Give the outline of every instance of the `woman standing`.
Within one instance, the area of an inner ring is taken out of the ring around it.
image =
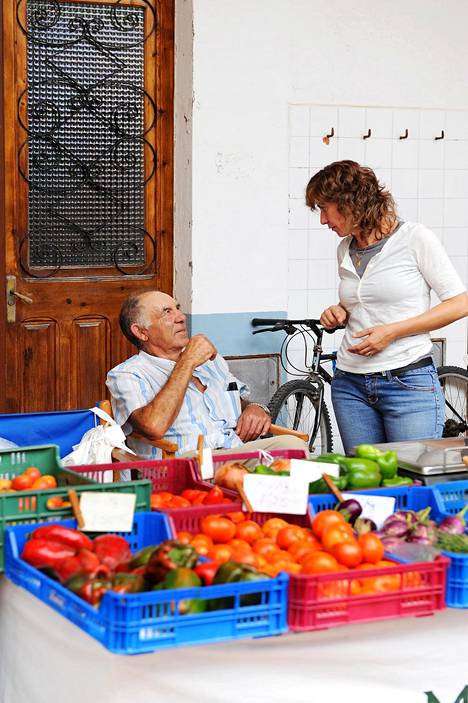
[[[339,303],[324,310],[320,322],[328,329],[345,324],[345,333],[337,357],[337,366],[332,385],[332,400],[345,452],[360,443],[377,443],[441,437],[444,420],[444,400],[431,354],[432,344],[429,333],[468,315],[468,297],[465,288],[436,235],[422,224],[399,221],[392,195],[380,185],[373,171],[352,161],[347,160],[330,164],[313,176],[306,189],[306,203],[313,210],[320,209],[320,224],[327,225],[342,239],[337,251],[340,282]],[[443,302],[430,308],[430,290]]]

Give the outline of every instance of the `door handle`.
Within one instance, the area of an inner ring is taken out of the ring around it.
[[[33,304],[33,299],[29,296],[25,295],[16,291],[16,277],[12,275],[6,275],[6,287],[7,309],[7,322],[12,323],[16,322],[16,300],[18,299],[28,304]]]
[[[16,296],[18,298],[24,302],[30,304],[34,303],[33,302],[32,298],[30,298],[30,297],[15,291],[12,291],[12,295]]]

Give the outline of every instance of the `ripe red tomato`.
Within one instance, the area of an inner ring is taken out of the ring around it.
[[[353,568],[357,567],[363,561],[363,553],[361,548],[357,541],[353,540],[354,541],[346,541],[334,544],[331,550],[332,555],[336,558],[339,563],[348,567]]]
[[[30,489],[33,485],[34,481],[33,477],[25,474],[21,474],[21,475],[14,477],[12,481],[11,488],[17,491],[21,491]]]
[[[23,473],[23,474],[28,475],[32,477],[34,481],[41,477],[41,471],[36,467],[33,466],[26,468]]]
[[[337,561],[334,556],[322,551],[315,551],[303,560],[301,573],[306,574],[326,573],[339,571],[339,566]]]
[[[324,530],[321,536],[321,541],[325,550],[331,550],[334,545],[346,541],[354,541],[354,538],[351,527],[345,523],[341,524],[331,525]]]
[[[236,525],[236,538],[244,540],[249,544],[253,544],[257,540],[263,537],[262,528],[255,522],[251,520],[246,520]]]
[[[203,534],[207,535],[212,539],[214,543],[227,543],[236,535],[236,527],[232,521],[224,517],[216,515],[208,515],[203,518],[201,522],[201,530]]]
[[[299,541],[303,541],[305,537],[305,534],[302,528],[296,525],[289,525],[283,528],[277,533],[276,540],[277,545],[282,549],[288,549],[294,542]]]
[[[209,550],[207,556],[214,561],[221,563],[228,561],[233,558],[233,549],[230,545],[224,544],[214,544]]]
[[[203,504],[208,505],[215,504],[219,504],[224,502],[224,494],[222,490],[219,486],[214,486],[206,495],[205,499]],[[232,501],[227,501],[230,502]]]
[[[321,537],[324,530],[332,525],[343,524],[346,522],[342,514],[334,510],[323,510],[316,515],[313,520],[312,524],[312,528],[314,533],[317,537]]]
[[[362,549],[363,556],[363,560],[370,563],[375,564],[381,560],[382,560],[384,553],[384,547],[382,542],[377,535],[370,533],[366,533],[359,536],[358,541],[359,544]]]

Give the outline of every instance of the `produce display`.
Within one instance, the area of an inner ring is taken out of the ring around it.
[[[255,567],[273,577],[282,571],[292,574],[315,574],[332,573],[354,569],[364,570],[396,565],[392,561],[384,559],[384,547],[378,535],[369,533],[370,525],[365,519],[355,523],[355,527],[346,521],[345,514],[336,510],[321,511],[314,519],[311,528],[302,527],[288,522],[280,517],[269,518],[262,526],[245,513],[205,516],[200,522],[200,532],[194,534],[184,531],[177,534],[179,540],[194,547],[197,552],[219,563],[236,562]],[[384,590],[395,583],[385,579],[371,583],[364,579],[362,584],[355,581],[355,593],[360,592],[364,584],[367,589],[375,588]]]
[[[220,487],[215,486],[211,489],[204,489],[206,490],[192,488],[183,490],[180,494],[176,494],[166,491],[158,491],[151,496],[151,509],[154,510],[185,508],[196,506],[221,504],[234,502],[231,499],[226,497]]]
[[[263,581],[270,578],[269,574],[260,572],[254,565],[231,562],[225,563],[201,561],[195,546],[177,539],[168,539],[159,544],[149,545],[132,555],[129,543],[124,537],[116,534],[103,534],[92,539],[78,530],[61,525],[51,524],[36,528],[25,543],[21,556],[23,560],[59,582],[91,605],[98,607],[105,593],[109,591],[121,594],[129,594],[155,590],[168,590],[246,581]],[[179,602],[178,613],[182,615],[229,607],[223,599],[208,600],[196,598]],[[241,606],[256,603],[257,594],[250,594],[241,598]]]
[[[383,452],[375,446],[368,444],[356,446],[356,454],[353,458],[337,453],[327,453],[308,461],[331,463],[339,465],[339,477],[329,476],[339,490],[359,490],[380,487],[408,486],[414,484],[410,478],[398,475],[398,457],[395,451]],[[220,486],[235,490],[242,484],[245,474],[249,472],[243,464],[238,462],[228,462],[219,467],[215,474],[215,483]],[[257,465],[251,473],[259,475],[286,476],[290,475],[290,459],[279,458],[274,460],[270,465],[262,464]],[[322,477],[309,484],[309,494],[328,493],[331,491]]]
[[[397,511],[386,519],[379,533],[386,550],[390,552],[398,550],[402,543],[416,544],[434,547],[440,550],[456,553],[468,553],[468,535],[464,535],[466,527],[465,514],[468,509],[468,504],[455,515],[446,517],[438,524],[430,518],[431,507],[417,512],[410,510],[401,510]]]
[[[347,457],[342,454],[324,454],[310,461],[338,464],[340,468],[340,475],[337,477],[329,476],[339,490],[357,490],[381,487],[392,487],[413,485],[413,481],[407,477],[398,475],[398,457],[395,451],[383,452],[375,446],[368,444],[363,444],[356,447],[354,457]],[[309,494],[328,493],[329,489],[323,479],[319,479],[309,485]]]

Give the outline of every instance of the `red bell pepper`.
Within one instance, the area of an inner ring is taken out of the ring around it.
[[[100,603],[105,593],[112,588],[112,583],[109,579],[95,578],[91,578],[85,574],[77,574],[67,581],[65,585],[66,587],[87,602],[94,606],[98,606]]]
[[[80,531],[57,524],[51,524],[49,525],[45,525],[35,529],[31,536],[33,540],[39,539],[57,542],[72,547],[77,551],[84,548],[93,551],[93,543],[90,538]]]
[[[76,549],[63,544],[43,539],[33,539],[26,542],[21,557],[28,563],[37,568],[51,568],[56,569],[64,559],[76,556]]]
[[[117,569],[123,570],[126,563],[132,561],[132,555],[128,541],[119,535],[109,534],[97,536],[94,541],[94,550],[100,562],[108,566],[113,571]]]
[[[194,569],[195,573],[202,579],[203,585],[207,586],[212,585],[215,575],[220,565],[220,562],[213,562],[204,562],[197,565]]]
[[[57,565],[55,569],[57,575],[60,581],[64,583],[77,574],[85,574],[91,578],[106,578],[110,576],[110,570],[107,565],[101,564],[96,554],[86,549],[81,549],[76,556],[67,558]]]

